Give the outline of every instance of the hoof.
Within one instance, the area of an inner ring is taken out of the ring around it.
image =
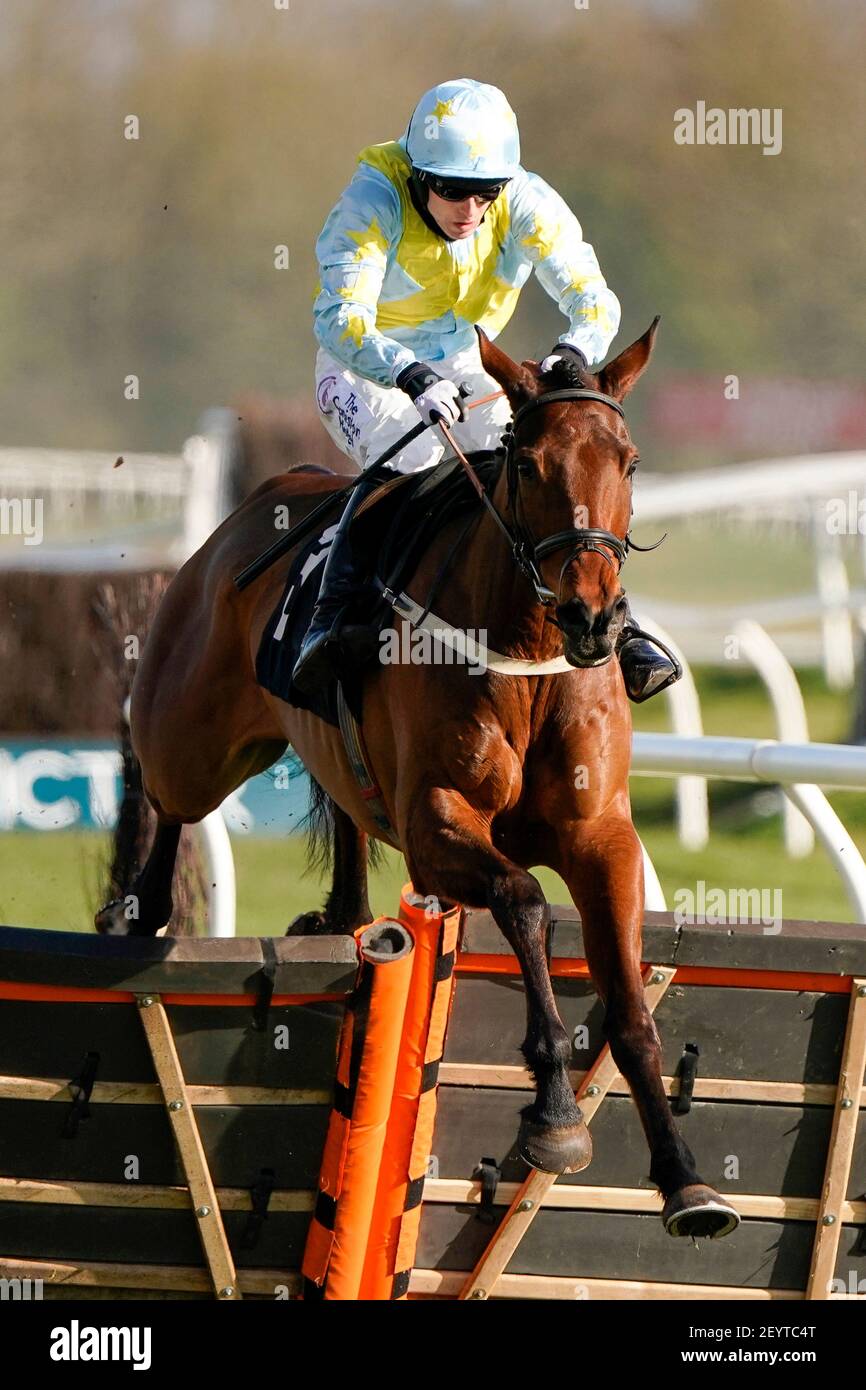
[[[680,1189],[666,1200],[662,1213],[662,1219],[667,1233],[672,1236],[680,1237],[684,1236],[717,1238],[729,1234],[740,1224],[740,1217],[733,1207],[709,1186],[702,1184],[693,1184]]]
[[[322,934],[327,934],[328,928],[323,911],[309,911],[294,918],[286,930],[286,936],[302,936]]]
[[[130,922],[125,913],[125,901],[117,899],[109,902],[96,913],[94,923],[97,932],[110,935],[130,935]]]
[[[520,1155],[530,1166],[545,1172],[557,1174],[582,1171],[590,1164],[592,1156],[592,1143],[589,1131],[583,1120],[574,1125],[556,1128],[542,1125],[524,1118],[521,1124],[518,1139],[518,1150]]]

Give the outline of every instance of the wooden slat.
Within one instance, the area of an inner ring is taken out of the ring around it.
[[[816,1233],[806,1295],[809,1300],[828,1300],[835,1270],[843,1217],[842,1210],[848,1187],[859,1113],[855,1102],[861,1091],[866,1065],[866,977],[852,980],[851,999],[841,1061],[834,1114],[823,1187],[819,1204]]]
[[[228,1242],[195,1116],[183,1075],[165,1008],[159,994],[136,995],[145,1034],[163,1094],[169,1119],[184,1171],[203,1249],[216,1296],[223,1301],[238,1301],[241,1297],[234,1262]]]
[[[565,1210],[600,1210],[636,1213],[660,1213],[663,1206],[661,1195],[655,1190],[582,1184],[554,1184],[540,1203],[546,1208]],[[740,1216],[757,1219],[815,1221],[818,1211],[818,1199],[734,1192],[726,1192],[728,1199],[734,1201]],[[477,1180],[427,1178],[422,1200],[436,1204],[481,1205],[481,1186]],[[844,1201],[841,1206],[841,1222],[854,1224],[866,1222],[866,1201]],[[499,1182],[494,1199],[495,1205],[510,1206],[522,1184]]]
[[[193,1106],[329,1105],[333,1098],[332,1090],[312,1090],[255,1086],[215,1086],[186,1084],[187,1093]],[[0,1099],[48,1101],[70,1103],[72,1099],[67,1079],[0,1076]],[[146,1083],[98,1082],[93,1085],[90,1100],[96,1104],[137,1104],[162,1105],[164,1101],[159,1085]]]
[[[628,1280],[532,1275],[500,1274],[494,1297],[573,1301],[583,1298],[599,1301],[611,1300],[646,1301],[656,1300],[803,1301],[803,1291],[703,1284],[682,1284]],[[409,1284],[409,1296],[456,1298],[471,1276],[465,1272],[414,1269]]]
[[[117,1184],[80,1181],[48,1181],[19,1178],[0,1178],[0,1202],[26,1202],[38,1204],[76,1205],[80,1206],[161,1209],[181,1209],[189,1207],[190,1195],[186,1187],[150,1185],[130,1182]],[[316,1193],[311,1191],[285,1189],[271,1192],[267,1212],[312,1211],[315,1205]],[[217,1188],[216,1195],[221,1211],[249,1211],[253,1209],[249,1189],[233,1188]]]
[[[726,1101],[755,1101],[779,1104],[809,1104],[830,1106],[835,1103],[837,1087],[831,1084],[784,1082],[720,1078],[699,1078],[695,1080],[693,1094],[695,1099]],[[440,1086],[470,1086],[480,1088],[532,1090],[534,1086],[530,1073],[525,1066],[454,1063],[442,1062],[439,1073]],[[618,1072],[608,1091],[612,1095],[630,1095],[625,1078]],[[662,1080],[667,1094],[672,1097],[679,1093],[679,1077],[663,1076]],[[587,1073],[576,1070],[569,1073],[571,1082],[577,1092]],[[860,1089],[859,1105],[866,1108],[866,1085]]]
[[[31,1260],[0,1257],[0,1278],[42,1279],[46,1285],[60,1286],[65,1285],[134,1290],[164,1290],[168,1292],[212,1292],[212,1283],[207,1270],[192,1267],[124,1264],[99,1262]],[[303,1285],[298,1271],[254,1269],[240,1271],[238,1277],[242,1293],[274,1297],[275,1289],[287,1287],[290,1294],[297,1294]]]
[[[529,1229],[546,1197],[556,1182],[557,1175],[533,1169],[517,1190],[507,1214],[460,1292],[460,1300],[489,1298],[525,1233]],[[592,1067],[586,1072],[577,1096],[585,1121],[589,1125],[619,1071],[607,1044],[601,1050]],[[643,974],[647,1008],[653,1013],[677,973],[674,967],[650,965]]]

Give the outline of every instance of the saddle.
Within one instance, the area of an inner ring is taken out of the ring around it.
[[[393,611],[382,595],[382,587],[395,592],[406,586],[429,546],[447,522],[465,514],[468,523],[483,507],[459,460],[450,457],[432,468],[390,479],[363,501],[351,525],[352,547],[368,559],[369,584],[352,603],[343,620],[347,641],[340,678],[307,695],[292,685],[291,675],[316,604],[328,550],[337,526],[334,522],[305,544],[292,562],[281,597],[264,630],[256,657],[256,678],[262,687],[297,708],[306,709],[338,728],[339,722],[338,686],[352,714],[359,720],[364,669],[378,657],[378,632],[393,623]],[[495,486],[504,462],[501,449],[470,452],[468,458],[488,493]]]

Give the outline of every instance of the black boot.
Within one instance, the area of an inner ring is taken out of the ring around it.
[[[315,605],[310,624],[292,673],[292,684],[306,694],[312,693],[337,674],[337,660],[340,650],[340,631],[342,615],[349,601],[356,597],[367,576],[367,567],[353,550],[349,530],[351,521],[363,499],[380,485],[383,479],[379,476],[362,478],[351,493],[331,544],[322,577],[319,596]]]
[[[625,622],[616,647],[628,697],[635,703],[641,703],[677,681],[682,675],[682,666],[672,651],[660,640],[638,627],[632,615],[626,597],[625,610]]]

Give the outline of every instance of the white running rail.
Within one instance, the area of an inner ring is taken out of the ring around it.
[[[672,728],[675,734],[688,737],[701,736],[703,731],[700,703],[696,685],[688,662],[679,645],[665,628],[640,606],[636,613],[637,622],[669,646],[678,658],[683,669],[683,677],[665,690]],[[686,849],[699,850],[706,847],[709,837],[709,811],[706,778],[688,775],[676,779],[677,828],[680,841]]]
[[[845,887],[855,915],[853,920],[866,924],[866,862],[820,787],[842,790],[866,790],[866,747],[818,743],[800,744],[740,738],[715,737],[685,738],[669,734],[635,733],[633,739],[631,770],[634,774],[680,776],[688,772],[728,780],[779,785],[809,821],[828,854]]]
[[[732,635],[738,642],[740,654],[752,664],[763,681],[772,703],[778,739],[783,742],[808,744],[809,736],[806,708],[795,672],[781,650],[765,630],[756,622],[744,619],[735,624]],[[789,856],[796,858],[805,857],[813,851],[815,838],[812,826],[789,798],[782,807],[785,844]]]

